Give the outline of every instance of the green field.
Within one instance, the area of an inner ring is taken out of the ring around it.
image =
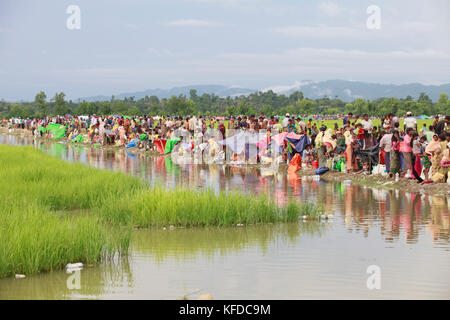
[[[321,214],[321,209],[312,204],[292,202],[281,208],[263,196],[252,196],[233,193],[215,195],[211,190],[199,192],[190,190],[178,189],[167,190],[156,187],[151,188],[142,180],[125,174],[99,170],[80,164],[71,164],[45,154],[30,147],[20,147],[0,145],[0,177],[3,186],[0,191],[0,277],[19,273],[27,275],[43,271],[61,268],[66,264],[76,262],[93,263],[117,254],[127,254],[132,230],[137,227],[156,227],[183,226],[188,227],[229,226],[296,221],[301,215],[316,216]]]

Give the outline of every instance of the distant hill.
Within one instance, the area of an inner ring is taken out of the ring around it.
[[[214,85],[193,85],[191,86],[176,87],[169,89],[161,89],[159,88],[142,91],[118,94],[113,96],[116,99],[124,99],[125,97],[129,98],[134,96],[135,100],[143,98],[146,96],[157,96],[159,99],[168,98],[175,95],[175,96],[184,95],[188,97],[190,96],[190,90],[194,88],[197,92],[197,95],[201,96],[205,93],[214,94],[220,97],[234,96],[239,95],[247,95],[257,90],[232,86]],[[85,100],[89,102],[94,101],[109,101],[111,98],[111,96],[93,96],[91,97],[80,98],[80,101]]]
[[[321,98],[325,96],[332,98],[336,96],[343,101],[352,101],[358,98],[362,98],[372,100],[385,97],[405,98],[409,95],[416,99],[419,97],[421,92],[425,92],[433,101],[437,101],[441,92],[450,95],[450,84],[437,85],[425,85],[418,83],[405,84],[401,85],[368,83],[363,82],[340,80],[329,80],[320,82],[316,81],[308,81],[296,82],[290,86],[282,86],[267,88],[263,90],[272,89],[274,92],[288,95],[289,94],[296,91],[302,91],[305,97],[312,99]]]
[[[284,94],[288,95],[296,91],[302,91],[305,97],[312,99],[321,98],[325,96],[332,98],[336,96],[343,101],[352,101],[357,98],[361,98],[373,100],[379,98],[387,97],[404,98],[409,95],[416,99],[418,98],[421,92],[425,92],[433,101],[436,101],[441,93],[447,93],[450,97],[450,84],[436,85],[425,85],[418,83],[413,83],[400,85],[388,84],[382,84],[343,80],[311,81],[297,81],[290,85],[281,85],[258,89],[252,89],[233,86],[213,85],[194,85],[190,86],[176,87],[169,89],[151,89],[143,91],[117,94],[113,96],[117,99],[122,99],[126,97],[133,97],[137,100],[145,97],[154,95],[161,99],[173,96],[185,95],[189,98],[189,93],[191,89],[197,90],[197,95],[201,95],[205,93],[214,94],[220,97],[247,95],[259,91],[266,91],[271,90],[278,94]],[[112,96],[95,96],[80,98],[80,101],[84,100],[89,101],[109,101]]]

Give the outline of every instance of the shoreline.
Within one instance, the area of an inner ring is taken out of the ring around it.
[[[353,183],[363,186],[393,190],[401,190],[413,193],[417,193],[426,194],[434,196],[441,196],[450,197],[450,185],[446,183],[434,183],[422,185],[417,183],[415,179],[408,179],[402,178],[397,182],[393,179],[379,175],[368,175],[353,173],[344,173],[336,171],[328,171],[320,176],[321,179],[328,182],[340,183],[349,180]],[[74,146],[82,146],[117,151],[122,151],[138,155],[151,156],[166,156],[154,151],[147,151],[136,149],[123,149],[125,148],[109,145],[95,147],[91,145],[83,143],[73,143]],[[20,129],[14,128],[12,133],[5,127],[0,127],[0,134],[5,134],[19,136],[32,136],[30,132],[26,129]],[[313,169],[308,168],[299,170],[295,173],[300,177],[305,176],[314,176],[316,175]],[[247,164],[246,167],[261,168],[267,168],[267,165],[257,164]],[[58,142],[68,144],[62,140],[57,140],[42,138],[38,140],[49,142]],[[278,172],[287,172],[288,165],[281,164],[279,168]],[[238,167],[243,166],[238,164],[228,164],[229,166]]]

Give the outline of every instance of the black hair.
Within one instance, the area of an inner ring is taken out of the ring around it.
[[[415,137],[419,137],[418,136],[417,132],[414,132],[411,137],[411,140],[409,144],[410,144],[410,147],[413,147],[413,142]]]

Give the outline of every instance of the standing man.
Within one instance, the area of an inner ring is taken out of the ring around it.
[[[343,122],[344,127],[348,124],[349,124],[349,126],[352,119],[353,115],[350,111],[346,117],[344,117]]]
[[[438,136],[443,133],[448,132],[450,129],[450,116],[448,115],[446,116],[445,116],[444,120],[443,120],[439,122],[435,125],[435,132]]]
[[[372,131],[373,125],[371,120],[369,119],[368,114],[363,114],[363,120],[361,120],[361,124],[364,131],[364,149],[368,149],[368,148],[372,147],[372,140],[373,142],[372,135]]]
[[[404,120],[404,130],[405,132],[410,128],[416,131],[417,133],[417,120],[412,116],[412,112],[410,111],[409,110],[406,114],[406,118]]]
[[[288,125],[289,125],[290,115],[289,113],[286,113],[285,117],[282,121],[282,123],[283,129],[287,129]]]

